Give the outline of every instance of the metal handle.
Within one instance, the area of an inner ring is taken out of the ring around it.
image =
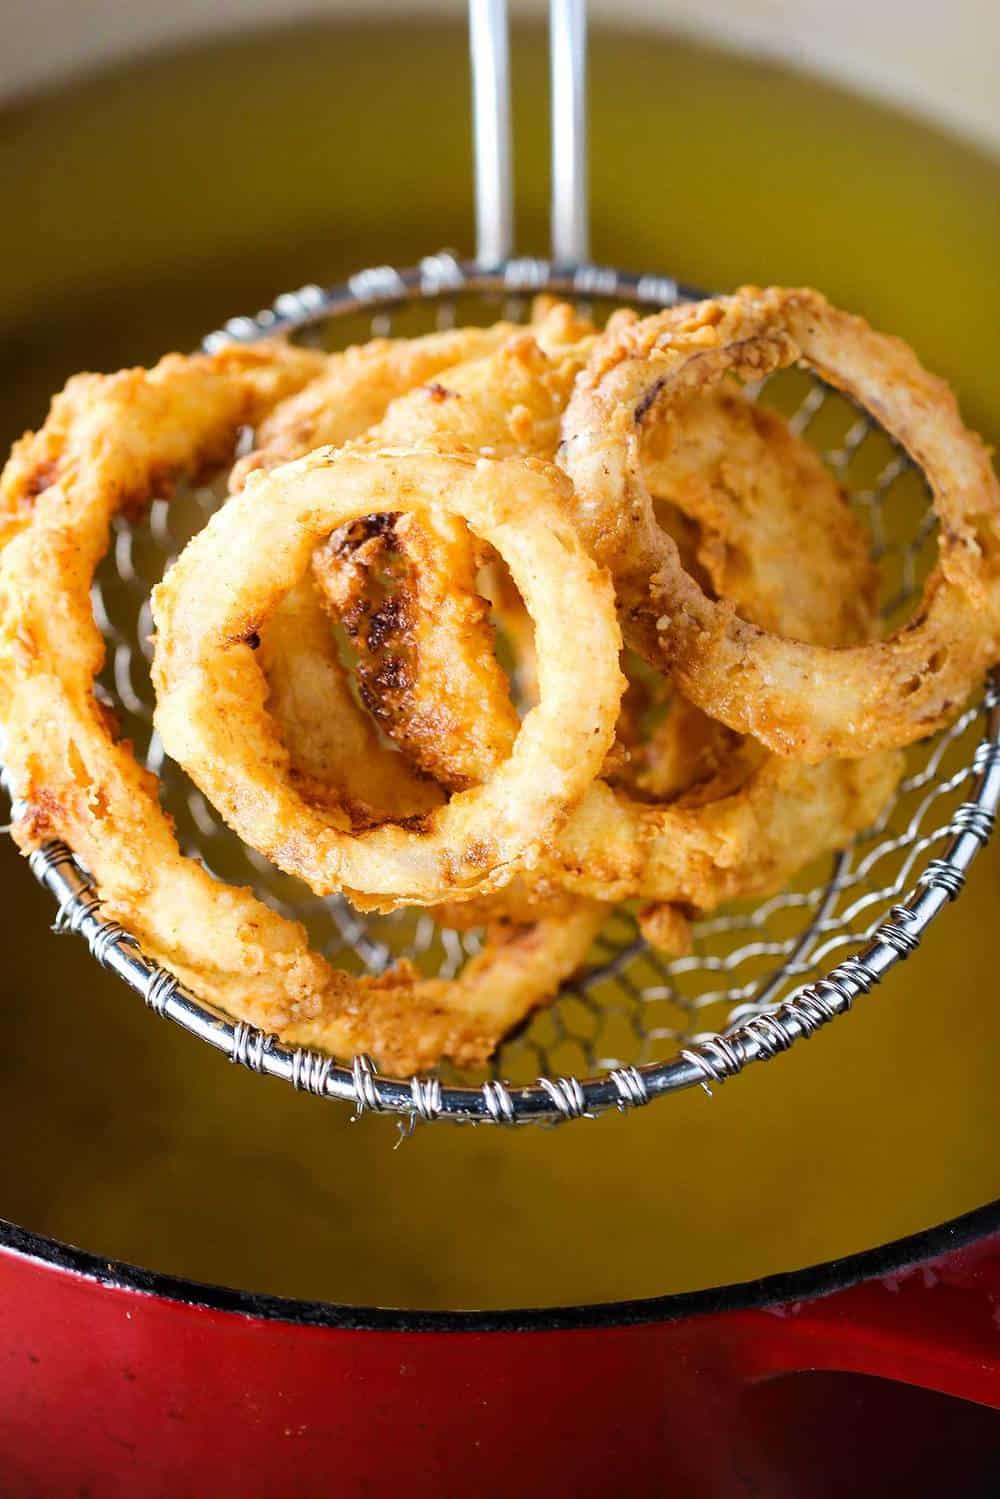
[[[552,122],[551,135],[551,225],[552,257],[557,265],[579,265],[589,260],[589,240],[586,53],[586,0],[550,0],[550,50]]]
[[[469,0],[469,25],[473,92],[473,123],[475,156],[476,260],[481,267],[493,267],[512,256],[514,240],[513,182],[508,8],[506,0]],[[559,265],[579,266],[589,260],[586,101],[586,0],[550,0],[551,152],[551,227],[552,259]]]
[[[476,252],[479,265],[492,266],[510,258],[513,246],[512,148],[508,18],[506,0],[469,0],[469,26],[473,95],[473,121],[475,164]]]

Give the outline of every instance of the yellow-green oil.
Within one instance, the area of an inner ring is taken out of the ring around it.
[[[6,842],[0,850],[3,910],[0,1213],[29,1227],[162,1270],[259,1290],[351,1302],[433,1307],[504,1306],[647,1296],[787,1270],[902,1235],[992,1199],[1000,1187],[1000,1116],[999,851],[983,856],[964,895],[919,952],[849,1017],[792,1053],[706,1097],[697,1090],[635,1114],[553,1131],[420,1128],[398,1151],[391,1121],[362,1118],[242,1072],[148,1012],[73,941],[49,935],[52,907]],[[42,419],[47,396],[73,371],[149,360],[287,288],[449,246],[471,251],[471,160],[465,39],[457,27],[381,23],[378,27],[289,29],[156,57],[31,99],[0,114],[0,172],[5,210],[0,246],[0,439]],[[591,63],[594,253],[602,260],[722,287],[746,281],[812,284],[912,341],[928,364],[953,380],[972,424],[997,433],[994,343],[1000,320],[1000,164],[963,143],[814,79],[662,37],[602,31],[593,38]],[[545,250],[547,105],[542,37],[527,30],[516,36],[519,247]]]

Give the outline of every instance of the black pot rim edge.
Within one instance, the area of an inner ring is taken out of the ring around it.
[[[828,1295],[864,1280],[886,1276],[1000,1232],[1000,1199],[947,1222],[875,1248],[798,1270],[710,1289],[628,1301],[545,1308],[447,1312],[347,1306],[245,1292],[150,1271],[126,1263],[102,1258],[0,1219],[0,1252],[74,1274],[98,1284],[240,1316],[349,1331],[487,1333],[587,1329],[676,1321],[690,1316],[764,1308]]]

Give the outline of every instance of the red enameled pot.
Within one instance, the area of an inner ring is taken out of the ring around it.
[[[485,1313],[396,1312],[274,1298],[190,1282],[106,1260],[0,1221],[0,1499],[172,1499],[176,1496],[386,1496],[633,1495],[772,1499],[911,1499],[1000,1495],[1000,1201],[936,1228],[832,1263],[713,1290],[617,1304]],[[29,254],[46,243],[77,266],[74,296],[93,281],[93,302],[124,360],[138,357],[139,335],[161,348],[149,302],[161,301],[174,338],[199,332],[221,307],[252,305],[236,273],[281,231],[251,217],[251,239],[233,242],[232,224],[263,191],[259,152],[233,144],[226,168],[184,159],[183,177],[170,175],[179,132],[155,130],[152,105],[175,97],[168,89],[139,97],[128,131],[141,145],[142,172],[124,173],[116,190],[102,155],[82,198],[112,225],[107,253],[82,230],[51,180],[32,166],[35,204],[18,206]],[[819,24],[821,7],[704,5],[705,26],[731,42],[740,11],[758,46],[784,57],[792,50],[840,75],[828,51],[859,73],[987,134],[990,112],[983,60],[989,8],[969,1],[937,17],[900,1],[868,7],[862,34],[841,15],[835,27]],[[287,0],[143,6],[132,0],[103,0],[96,6],[23,6],[0,52],[0,95],[9,98],[142,45],[156,44],[316,9]],[[330,177],[307,154],[302,199],[292,195],[293,172],[272,172],[266,184],[276,223],[303,223],[289,260],[302,267],[311,222],[323,255],[350,238],[350,265],[366,263],[359,241],[369,221],[381,247],[389,228],[402,239],[442,205],[420,180],[419,199],[337,217],[330,203],[367,204],[366,141],[391,165],[431,119],[443,143],[457,130],[443,98],[428,111],[422,85],[417,123],[383,135],[384,90],[369,88],[371,124],[344,150],[331,104],[348,74],[322,73]],[[866,203],[863,164],[905,180],[894,128],[885,149],[849,130],[843,157],[819,114],[816,132],[838,213],[821,210],[831,266],[865,284],[861,266],[879,266],[878,234],[850,243],[851,205]],[[144,300],[113,304],[99,272],[125,261],[131,220],[145,226],[135,245],[165,254],[161,216],[195,196],[199,179],[210,186],[203,239],[182,240],[176,255],[207,267],[198,304],[188,282],[139,278]],[[606,239],[643,234],[669,260],[674,247],[610,199],[604,209]],[[934,263],[934,170],[919,157],[921,248]],[[192,84],[182,139],[208,139],[195,105],[214,91]],[[787,155],[780,111],[770,126],[782,170],[809,154]],[[898,47],[902,23],[933,23],[921,46]],[[658,20],[655,6],[602,6],[618,25],[631,12]],[[266,112],[231,110],[233,141]],[[754,85],[759,110],[786,86],[765,77]],[[905,220],[892,219],[892,253],[914,240]],[[677,225],[685,183],[664,196]],[[35,276],[7,271],[21,299]],[[751,159],[746,181],[767,184],[767,170]],[[645,97],[649,135],[663,133]],[[603,181],[630,181],[628,161]],[[86,320],[76,335],[94,359]],[[226,297],[207,277],[217,262]],[[972,213],[957,221],[972,245]],[[256,81],[268,72],[239,63]]]
[[[271,1298],[188,1282],[104,1260],[4,1224],[0,1257],[0,1490],[6,1499],[109,1499],[129,1495],[446,1495],[472,1489],[480,1498],[547,1491],[584,1496],[621,1488],[638,1495],[730,1496],[976,1495],[1000,1490],[1000,1201],[940,1227],[846,1259],[749,1283],[652,1300],[537,1311],[444,1314],[362,1309]]]

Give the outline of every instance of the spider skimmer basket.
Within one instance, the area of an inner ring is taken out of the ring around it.
[[[913,748],[898,796],[879,822],[844,852],[811,868],[780,896],[713,915],[697,924],[694,954],[668,962],[645,944],[627,910],[612,917],[581,975],[502,1047],[488,1076],[381,1077],[368,1057],[338,1059],[292,1046],[213,1010],[145,957],[133,936],[105,918],[85,872],[63,844],[50,844],[31,855],[31,869],[58,902],[56,929],[82,934],[98,960],[121,976],[148,1004],[246,1067],[363,1109],[409,1116],[504,1123],[572,1118],[638,1106],[687,1087],[722,1082],[753,1062],[769,1060],[845,1012],[918,946],[926,929],[961,891],[969,865],[990,836],[1000,791],[1000,679],[989,679],[983,698],[943,733]],[[304,921],[318,950],[353,972],[379,972],[405,951],[426,974],[452,975],[476,946],[476,935],[439,928],[424,912],[362,917],[340,899],[316,899],[237,841],[179,769],[164,758],[151,724],[149,590],[171,559],[221,501],[222,487],[204,487],[153,505],[141,524],[122,522],[94,589],[94,608],[108,644],[100,688],[113,702],[138,753],[163,780],[165,802],[184,846],[221,878],[250,884],[277,909]],[[694,293],[660,276],[637,277],[588,265],[565,273],[546,261],[510,259],[487,271],[443,253],[406,272],[380,266],[331,289],[307,286],[254,317],[235,319],[204,341],[207,349],[282,332],[329,349],[375,334],[412,334],[457,323],[527,318],[533,293],[543,290],[568,297],[597,317],[611,305],[658,308]],[[889,624],[911,605],[934,542],[922,476],[870,418],[812,376],[790,371],[769,381],[757,398],[775,403],[823,456],[869,525],[885,580],[884,614]]]

